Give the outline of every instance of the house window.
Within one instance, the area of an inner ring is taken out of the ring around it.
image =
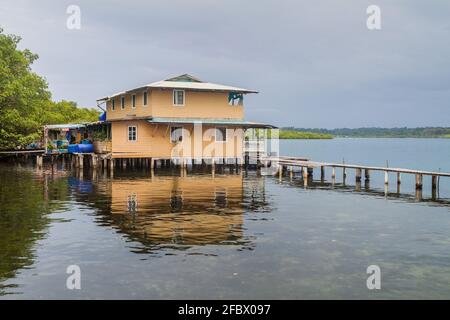
[[[183,138],[182,132],[183,128],[181,127],[171,127],[170,133],[170,139],[171,143],[181,142]]]
[[[148,93],[146,90],[143,94],[143,105],[146,106],[147,106],[148,97]]]
[[[135,126],[128,126],[128,141],[137,141],[137,127]]]
[[[178,106],[184,106],[185,100],[184,102],[185,91],[183,90],[173,90],[173,105]]]
[[[115,98],[111,99],[111,110],[114,111],[115,109],[115,99],[113,99]]]
[[[134,93],[132,96],[132,107],[133,109],[136,108],[136,96]]]
[[[215,135],[215,141],[218,142],[226,142],[226,128],[216,128]]]
[[[121,98],[121,109],[123,110],[125,107],[125,98],[123,95]]]

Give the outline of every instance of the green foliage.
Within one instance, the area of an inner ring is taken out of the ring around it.
[[[102,130],[98,130],[100,131],[94,131],[92,135],[93,140],[96,141],[107,141],[108,139],[106,131]]]
[[[53,102],[45,80],[31,70],[31,64],[39,57],[26,49],[21,51],[17,47],[21,39],[17,36],[4,34],[0,27],[0,149],[13,149],[25,146],[40,139],[43,125],[48,124],[93,121],[97,120],[99,113],[92,109],[77,108],[76,103],[68,101]]]
[[[281,129],[279,133],[279,139],[332,139],[334,135],[328,134],[316,133],[303,131],[289,130]]]
[[[331,129],[310,128],[310,129],[288,127],[281,130],[298,131],[306,131],[321,134],[330,134],[338,137],[379,138],[450,138],[450,128],[446,127],[434,127],[412,128],[377,128],[373,127],[369,128],[361,128],[351,129],[347,128]]]

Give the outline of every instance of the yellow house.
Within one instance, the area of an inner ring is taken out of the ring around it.
[[[244,95],[258,91],[241,88],[205,82],[185,73],[176,77],[152,83],[98,99],[96,103],[105,105],[107,122],[111,123],[112,140],[111,155],[113,159],[128,158],[183,159],[231,159],[242,164],[244,133],[248,128],[273,128],[265,124],[244,121]]]

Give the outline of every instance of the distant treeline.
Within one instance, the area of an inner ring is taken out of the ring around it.
[[[332,139],[334,135],[324,133],[308,132],[296,130],[289,130],[282,128],[279,133],[279,138],[282,139]]]
[[[431,127],[409,128],[405,127],[401,128],[380,128],[376,127],[360,128],[356,128],[352,129],[348,128],[326,129],[320,128],[305,128],[285,127],[280,129],[281,131],[308,132],[318,134],[327,134],[336,137],[374,138],[450,138],[450,127]]]

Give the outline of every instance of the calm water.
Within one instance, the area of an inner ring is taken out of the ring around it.
[[[370,186],[355,187],[349,171],[346,187],[340,184],[339,173],[336,185],[315,183],[305,189],[297,176],[293,180],[259,176],[254,172],[217,173],[213,178],[210,173],[157,170],[153,176],[148,171],[116,172],[114,179],[101,172],[71,172],[63,169],[38,171],[30,166],[4,164],[0,165],[0,299],[37,298],[69,299],[114,298],[136,299],[257,298],[286,299],[290,298],[349,299],[371,298],[450,298],[450,179],[441,179],[440,199],[432,202],[428,185],[424,186],[423,199],[417,199],[414,193],[413,182],[404,177],[400,195],[396,191],[394,182],[385,193],[382,174],[374,174]],[[411,168],[450,171],[450,140],[378,139],[338,139],[329,141],[281,141],[281,153],[321,160],[378,165],[403,166]],[[373,264],[380,265],[382,290],[370,291],[366,288],[366,267]],[[81,268],[81,290],[66,290],[66,267],[75,264]]]

